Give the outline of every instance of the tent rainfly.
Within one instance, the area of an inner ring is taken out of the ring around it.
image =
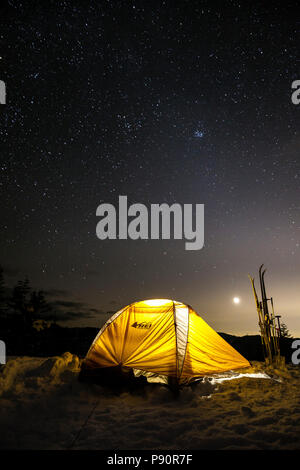
[[[134,376],[145,376],[149,382],[175,383],[180,385],[189,383],[204,376],[242,368],[249,367],[250,363],[209,326],[191,307],[180,302],[167,299],[153,299],[133,303],[115,313],[103,326],[94,340],[82,364],[81,375],[86,376],[106,376],[108,371],[114,371],[114,376],[119,374],[133,371]]]

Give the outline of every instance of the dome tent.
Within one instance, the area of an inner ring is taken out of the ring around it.
[[[115,313],[103,326],[94,340],[82,364],[81,377],[108,375],[108,371],[116,377],[121,373],[133,372],[135,376],[146,376],[149,382],[155,382],[187,384],[201,377],[230,370],[244,368],[250,366],[249,362],[231,346],[206,323],[191,307],[180,302],[167,299],[153,299],[133,303]]]

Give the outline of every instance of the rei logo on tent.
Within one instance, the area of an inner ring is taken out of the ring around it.
[[[152,327],[152,323],[148,322],[144,322],[138,323],[139,322],[134,322],[131,326],[135,328],[142,329],[150,329]]]

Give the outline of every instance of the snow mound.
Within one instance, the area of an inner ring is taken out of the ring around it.
[[[37,389],[44,388],[48,385],[58,385],[70,381],[70,379],[77,377],[80,367],[80,362],[78,357],[67,352],[61,356],[46,358],[40,358],[20,357],[9,360],[6,365],[2,368],[0,375],[0,396],[19,395],[28,392],[28,389]]]
[[[0,369],[0,431],[1,435],[0,448],[5,449],[151,449],[300,449],[300,368],[290,365],[281,370],[268,369],[261,363],[254,364],[252,368],[207,377],[192,385],[183,388],[177,396],[166,386],[159,384],[146,384],[143,388],[117,390],[92,384],[77,381],[80,365],[78,357],[67,352],[61,356],[46,358],[17,357],[8,359],[7,364]]]

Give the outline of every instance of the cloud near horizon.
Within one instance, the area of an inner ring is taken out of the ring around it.
[[[97,318],[97,316],[102,315],[106,315],[107,312],[89,306],[89,305],[79,301],[65,300],[61,300],[57,299],[49,302],[51,308],[49,312],[46,312],[43,316],[53,319],[59,322],[64,322],[85,319]]]

